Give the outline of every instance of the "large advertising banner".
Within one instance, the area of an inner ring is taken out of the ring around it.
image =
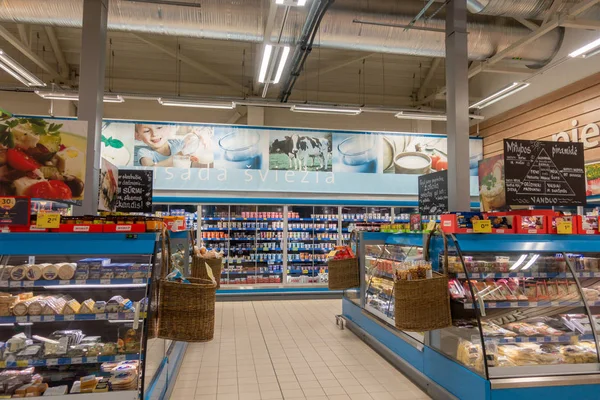
[[[186,191],[190,190],[311,193],[354,194],[403,194],[416,195],[418,191],[418,176],[447,169],[447,139],[443,135],[398,133],[340,131],[194,124],[190,125],[165,123],[105,121],[102,133],[102,156],[120,168],[154,168],[154,189]],[[477,165],[482,156],[482,139],[470,139],[471,195],[477,195]]]
[[[31,118],[13,118],[2,113],[3,117],[0,117],[0,196],[24,196],[33,198],[77,202],[82,201],[85,183],[86,160],[87,122],[74,120],[62,120]]]

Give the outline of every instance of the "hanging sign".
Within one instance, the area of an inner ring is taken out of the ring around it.
[[[583,143],[548,142],[504,139],[505,183],[506,203],[510,205],[579,206],[586,204],[586,190]]]
[[[418,189],[419,211],[422,215],[439,215],[448,210],[448,170],[442,171],[420,176],[418,178]]]
[[[118,191],[116,205],[116,210],[120,212],[133,212],[152,213],[153,170],[119,170],[118,175]]]
[[[15,197],[0,197],[0,225],[9,226],[16,226],[21,225],[25,226],[29,225],[30,217],[30,198],[17,196]]]

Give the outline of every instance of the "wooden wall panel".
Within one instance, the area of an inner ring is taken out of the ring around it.
[[[503,139],[552,140],[553,136],[560,132],[566,132],[570,135],[572,128],[572,121],[576,119],[579,138],[583,128],[588,124],[597,124],[600,130],[600,74],[595,74],[528,103],[482,122],[479,128],[479,136],[484,138],[484,158],[503,153]],[[587,148],[585,152],[586,162],[600,160],[600,145],[591,148]],[[590,140],[600,140],[600,135]],[[476,131],[476,127],[472,127],[471,132]]]

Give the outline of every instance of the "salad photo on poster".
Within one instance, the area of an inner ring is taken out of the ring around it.
[[[36,118],[8,118],[0,121],[0,196],[25,196],[33,198],[74,202],[82,200],[85,184],[87,129],[87,121],[65,120],[58,121]]]

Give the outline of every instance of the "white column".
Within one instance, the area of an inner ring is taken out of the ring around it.
[[[433,132],[432,127],[432,121],[424,120],[411,120],[411,122],[412,132],[419,133],[431,133]]]
[[[262,107],[248,106],[247,113],[247,125],[252,126],[264,126],[265,113],[265,109]]]
[[[466,23],[467,17],[466,0],[450,0],[446,7],[446,60],[447,112],[448,160],[449,211],[470,211],[469,141],[468,98],[468,56]]]
[[[88,135],[86,161],[86,181],[83,205],[74,209],[74,213],[78,215],[93,215],[97,214],[100,164],[101,134],[101,127],[103,112],[103,104],[107,26],[108,0],[83,0],[82,48],[80,61],[79,98],[78,120],[88,121]]]

